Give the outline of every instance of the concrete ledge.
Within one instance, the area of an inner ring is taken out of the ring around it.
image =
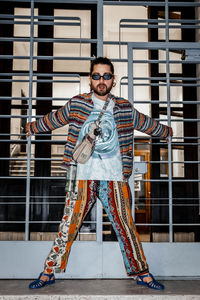
[[[0,300],[96,300],[150,300],[200,300],[200,280],[160,280],[165,286],[165,291],[156,291],[143,287],[137,286],[133,279],[110,280],[103,279],[98,280],[56,280],[56,285],[48,286],[40,290],[29,290],[28,286],[30,282],[29,280],[0,280]]]

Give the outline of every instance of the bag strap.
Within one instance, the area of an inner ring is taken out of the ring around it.
[[[98,123],[98,125],[103,115],[107,108],[110,101],[110,98],[108,98],[105,102],[101,111],[95,123]]]

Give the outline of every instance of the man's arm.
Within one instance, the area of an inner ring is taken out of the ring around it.
[[[36,134],[38,133],[51,131],[58,128],[63,126],[69,123],[69,119],[70,105],[71,101],[69,100],[64,106],[60,108],[56,111],[48,113],[48,114],[41,118],[33,122],[29,122],[26,124],[26,128],[25,128],[27,133],[27,137],[32,134]]]
[[[155,136],[167,139],[171,136],[173,136],[173,132],[172,128],[166,125],[164,125],[160,123],[154,119],[150,118],[150,117],[139,112],[135,109],[133,107],[133,115],[134,129],[145,133],[152,136]]]

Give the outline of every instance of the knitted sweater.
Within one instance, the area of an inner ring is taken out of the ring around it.
[[[109,94],[109,96],[115,103],[113,110],[114,118],[117,128],[120,150],[122,162],[123,174],[124,179],[129,178],[132,172],[133,164],[133,130],[136,129],[149,135],[164,138],[169,137],[169,127],[165,125],[161,124],[157,121],[137,111],[128,100]],[[81,94],[72,98],[62,107],[55,111],[51,112],[43,117],[34,122],[31,123],[30,130],[32,134],[51,131],[64,125],[69,124],[68,134],[64,152],[62,167],[68,168],[72,159],[72,152],[76,144],[81,127],[87,119],[93,109],[93,102],[91,98],[91,93],[86,94]]]

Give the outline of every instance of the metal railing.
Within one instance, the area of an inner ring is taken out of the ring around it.
[[[166,109],[165,119],[160,115],[155,118],[162,122],[167,122],[169,126],[174,126],[178,123],[183,123],[183,127],[188,123],[196,124],[196,133],[199,125],[200,117],[171,117],[172,105],[195,106],[197,112],[200,98],[193,99],[171,100],[171,87],[179,87],[183,88],[192,87],[198,90],[200,77],[182,73],[175,76],[170,72],[170,66],[174,64],[185,65],[200,63],[198,56],[195,60],[185,59],[170,59],[170,52],[178,50],[183,52],[187,49],[195,49],[199,50],[200,46],[198,42],[171,42],[169,38],[170,29],[192,30],[200,28],[199,20],[169,19],[169,9],[184,7],[199,7],[200,3],[193,2],[149,1],[72,1],[77,4],[95,4],[97,8],[97,38],[83,38],[81,34],[83,24],[80,17],[34,16],[34,8],[41,3],[48,3],[44,0],[25,0],[20,3],[30,3],[31,14],[26,16],[6,14],[0,14],[0,26],[8,25],[12,26],[19,25],[30,26],[30,37],[1,36],[0,43],[7,43],[27,42],[30,46],[30,55],[0,54],[0,61],[19,60],[23,63],[25,59],[29,60],[29,71],[0,72],[0,83],[19,84],[29,84],[28,97],[19,97],[10,95],[0,96],[0,101],[6,105],[11,100],[11,110],[14,101],[28,100],[28,116],[24,116],[20,112],[8,114],[4,113],[0,115],[1,119],[20,120],[24,118],[30,121],[43,115],[35,115],[38,101],[50,101],[61,102],[69,99],[69,97],[49,97],[35,96],[34,85],[40,83],[56,84],[61,83],[69,84],[74,83],[79,85],[79,92],[82,92],[82,75],[67,70],[70,74],[61,72],[41,73],[34,70],[34,62],[45,61],[68,61],[72,60],[76,63],[89,62],[94,58],[89,55],[84,57],[81,50],[83,45],[97,45],[97,55],[103,55],[103,46],[113,45],[119,50],[119,57],[111,58],[113,62],[128,65],[128,74],[122,74],[120,84],[120,95],[123,95],[122,86],[124,87],[130,101],[134,98],[134,105],[165,105]],[[59,223],[59,221],[49,220],[30,220],[30,207],[36,205],[60,205],[62,201],[47,201],[55,198],[64,200],[64,196],[41,195],[35,196],[31,194],[32,182],[38,180],[46,181],[51,180],[64,181],[64,176],[39,176],[34,174],[35,162],[43,161],[50,162],[58,162],[62,160],[58,157],[34,157],[33,145],[46,144],[65,146],[66,134],[55,133],[38,135],[36,139],[30,136],[27,141],[17,139],[24,135],[20,133],[5,132],[0,134],[0,143],[16,145],[21,144],[26,144],[27,152],[26,157],[11,157],[1,156],[0,161],[9,161],[10,163],[15,161],[26,162],[26,174],[22,176],[11,176],[7,174],[0,177],[1,182],[26,180],[26,195],[6,194],[2,192],[0,205],[25,205],[25,220],[0,220],[0,224],[15,224],[19,223],[25,225],[25,240],[29,240],[30,224],[47,223]],[[192,206],[198,208],[199,195],[184,198],[192,203],[182,203],[183,198],[173,194],[173,184],[186,182],[185,177],[179,178],[173,177],[173,165],[177,164],[190,165],[199,170],[199,158],[188,160],[173,160],[173,149],[180,147],[185,151],[185,147],[194,146],[198,151],[199,143],[198,133],[191,136],[174,136],[167,146],[164,141],[160,141],[154,137],[151,141],[148,137],[135,137],[135,145],[139,147],[142,145],[152,147],[159,146],[166,149],[168,156],[166,160],[146,160],[147,165],[156,166],[163,164],[168,164],[168,177],[143,179],[143,182],[152,184],[156,183],[167,184],[168,197],[160,197],[163,202],[167,199],[168,203],[158,203],[157,198],[151,197],[150,208],[168,206],[168,221],[163,224],[158,222],[138,222],[138,227],[146,226],[161,227],[165,226],[169,227],[169,241],[173,242],[174,226],[187,227],[195,227],[200,225],[197,213],[195,222],[182,223],[174,222],[173,209],[182,205],[187,208]],[[165,19],[130,19],[122,17],[119,22],[119,41],[103,41],[103,8],[110,5],[117,6],[121,5],[132,6],[162,7],[165,12]],[[165,29],[165,41],[142,43],[133,43],[122,40],[122,29]],[[34,43],[49,43],[80,44],[80,56],[34,55]],[[47,38],[34,36],[34,27],[43,25],[56,26],[80,26],[80,38]],[[134,92],[135,87],[145,88],[160,87],[166,87],[166,100],[161,99],[145,100],[138,99]],[[135,66],[140,64],[153,65],[165,64],[166,72],[164,76],[139,76],[134,74]],[[165,50],[166,58],[162,59],[143,58],[135,59],[134,54],[135,49],[148,51]],[[102,221],[102,208],[98,202],[97,207],[97,241],[102,241],[102,224],[108,224]],[[187,183],[196,184],[200,182],[199,177],[187,177]],[[47,0],[50,4],[63,3],[71,3],[71,1],[61,0],[57,1]],[[122,57],[121,47],[125,47],[128,54]],[[48,200],[44,202],[39,200],[40,198]],[[137,213],[133,205],[133,214]],[[136,196],[133,203],[138,200]],[[20,109],[20,104],[15,104]],[[57,105],[52,105],[55,110]],[[18,201],[13,201],[14,197]],[[69,79],[73,77],[75,80]],[[89,223],[93,221],[85,221]]]

